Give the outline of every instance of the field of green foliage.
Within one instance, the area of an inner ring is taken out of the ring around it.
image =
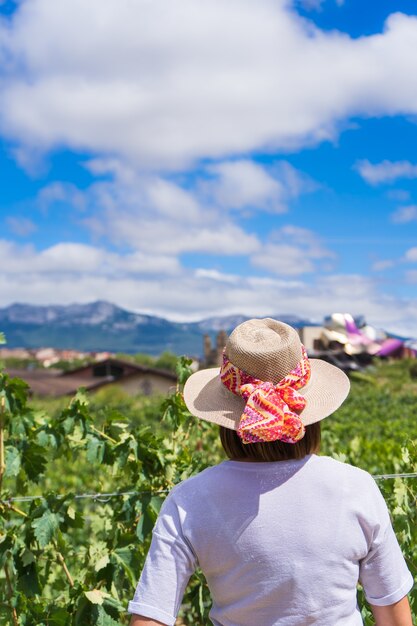
[[[25,384],[0,373],[0,623],[9,626],[111,626],[127,624],[126,606],[133,593],[150,540],[151,529],[167,491],[178,482],[223,458],[215,427],[192,418],[184,407],[180,391],[168,398],[131,398],[116,388],[109,388],[89,397],[79,393],[71,402],[28,400]],[[364,373],[352,374],[352,389],[349,399],[335,415],[323,422],[322,452],[363,468],[376,475],[417,473],[417,369],[415,360],[394,363],[383,362]],[[396,532],[412,573],[417,575],[417,478],[378,478],[391,512]],[[203,577],[198,572],[192,579],[186,593],[180,618],[183,624],[196,626],[208,624],[209,597]],[[373,624],[359,589],[359,598],[366,626]],[[186,361],[178,363],[180,385],[188,374]],[[417,617],[417,594],[416,590],[411,594],[414,616]]]

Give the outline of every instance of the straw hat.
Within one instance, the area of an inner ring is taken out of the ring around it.
[[[297,331],[289,325],[269,318],[248,320],[236,327],[227,341],[225,352],[231,363],[252,376],[266,382],[278,383],[297,366],[302,357],[302,345]],[[236,430],[245,407],[245,400],[229,391],[221,382],[218,367],[197,371],[187,380],[184,390],[184,400],[190,412],[198,418]],[[312,424],[325,418],[335,411],[343,402],[349,393],[350,381],[342,370],[320,359],[310,359],[311,377],[306,386],[297,391],[305,397],[307,404],[300,416],[304,425]]]

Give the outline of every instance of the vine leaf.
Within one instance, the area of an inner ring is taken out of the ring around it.
[[[0,624],[13,624],[13,610],[18,616],[20,626],[120,626],[127,623],[126,606],[133,593],[147,553],[152,529],[165,496],[165,489],[220,460],[217,434],[210,423],[191,421],[180,391],[187,376],[189,363],[182,360],[179,365],[178,390],[164,401],[143,397],[129,398],[112,390],[108,397],[92,396],[91,405],[81,393],[64,410],[52,400],[45,410],[36,410],[27,403],[28,385],[0,373],[0,399],[4,397],[3,434],[8,469],[0,504]],[[388,373],[375,376],[375,385],[352,380],[355,392],[329,428],[323,430],[323,453],[359,466],[373,473],[417,472],[416,451],[417,378],[411,383],[408,373],[410,365],[405,361],[385,366]],[[388,502],[398,537],[411,570],[416,572],[417,542],[416,480],[383,480],[379,485]],[[180,617],[184,626],[194,626],[209,623],[210,597],[207,585],[200,571],[191,577]],[[395,380],[396,372],[412,391],[390,395],[383,386]],[[358,598],[365,626],[373,624],[369,610],[365,608],[364,592],[359,587]],[[381,413],[392,417],[384,422],[384,437],[381,437]],[[108,498],[105,493],[120,492],[124,496]],[[410,598],[416,607],[417,593],[414,589]],[[164,423],[159,424],[161,412],[165,414]],[[11,586],[5,581],[6,570]]]
[[[107,566],[110,561],[109,552],[106,543],[102,541],[96,541],[91,545],[89,549],[90,561],[94,566],[95,571],[99,571]]]
[[[57,515],[50,511],[46,511],[41,517],[35,519],[32,523],[32,527],[34,530],[34,534],[41,548],[46,547],[53,537],[55,533],[59,526],[59,521]]]
[[[16,558],[15,562],[18,578],[18,589],[24,593],[28,598],[42,594],[42,589],[40,584],[38,571],[36,563],[32,562],[25,566],[20,559]]]
[[[137,582],[137,572],[133,570],[134,559],[134,555],[132,546],[124,546],[126,547],[117,548],[112,554],[113,559],[122,567],[129,579],[132,587],[135,587]]]
[[[5,460],[6,466],[5,475],[6,477],[17,476],[20,470],[21,464],[21,458],[19,450],[13,446],[7,446],[5,454]]]
[[[23,448],[22,461],[22,465],[29,479],[36,482],[40,479],[40,477],[44,472],[48,461],[45,455],[44,449],[40,446],[33,442],[26,441]]]
[[[120,623],[115,621],[103,608],[104,607],[99,606],[98,609],[98,618],[96,622],[96,626],[120,626]]]
[[[105,442],[98,439],[98,438],[93,437],[89,439],[87,446],[87,460],[91,463],[102,463],[103,461],[105,449]]]
[[[190,367],[192,363],[192,359],[185,356],[181,356],[178,360],[176,366],[176,372],[178,379],[178,383],[183,386],[190,375],[191,375],[192,371]]]
[[[108,594],[104,592],[97,589],[93,589],[95,590],[87,591],[84,593],[87,598],[92,604],[101,605],[103,604],[104,600]]]
[[[67,626],[68,622],[68,612],[66,608],[54,608],[49,614],[47,618],[47,626]]]
[[[161,507],[163,500],[160,496],[156,496],[146,495],[140,504],[141,515],[136,528],[136,535],[142,543],[150,533],[151,533]]]
[[[35,557],[32,551],[25,547],[21,555],[21,558],[23,566],[26,567],[32,563],[35,562]]]

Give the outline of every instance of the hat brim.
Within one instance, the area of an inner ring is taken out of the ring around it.
[[[236,430],[245,406],[245,401],[231,392],[221,383],[218,367],[197,371],[187,381],[184,388],[184,399],[188,409],[192,414],[201,419]],[[344,372],[331,364],[319,359],[310,359],[311,375],[309,382],[305,387],[298,390],[307,400],[306,406],[300,415],[303,424],[308,425],[320,421],[333,413],[345,401],[350,389],[350,380]]]

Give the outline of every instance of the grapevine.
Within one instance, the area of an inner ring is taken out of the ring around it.
[[[191,418],[183,403],[181,387],[189,373],[189,361],[183,357],[178,364],[179,387],[160,405],[161,423],[148,417],[148,424],[135,423],[124,406],[123,414],[116,405],[99,406],[81,390],[65,407],[48,413],[28,399],[28,386],[22,381],[0,373],[0,623],[9,626],[114,626],[128,623],[127,604],[132,597],[149,545],[152,528],[166,494],[173,485],[222,459],[215,427]],[[357,383],[352,398],[324,428],[322,452],[363,467],[373,473],[409,473],[417,471],[417,433],[412,421],[416,408],[415,396],[386,392],[362,381]],[[397,535],[411,571],[417,575],[417,478],[380,480],[380,485],[389,506]],[[178,622],[191,626],[208,624],[209,596],[205,578],[198,571],[189,583]],[[359,598],[366,626],[373,623],[360,590]],[[417,607],[416,593],[411,593],[414,615]],[[392,411],[392,420],[382,421],[387,412]],[[363,417],[367,410],[367,428]]]

